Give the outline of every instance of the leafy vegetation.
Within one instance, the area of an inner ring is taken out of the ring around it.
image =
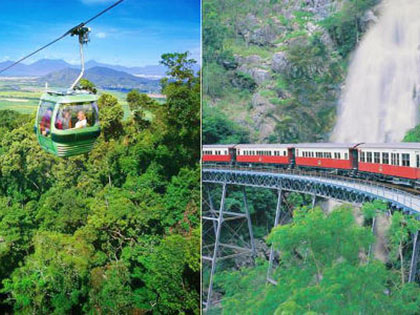
[[[225,297],[222,302],[224,312],[246,314],[301,314],[305,313],[352,314],[415,314],[420,307],[420,289],[417,284],[400,282],[398,273],[393,269],[387,269],[384,264],[374,259],[370,259],[365,255],[375,239],[369,227],[364,227],[357,224],[354,219],[353,210],[350,206],[340,206],[329,214],[325,214],[320,208],[309,209],[304,207],[295,209],[293,223],[276,227],[270,234],[268,240],[280,254],[279,265],[275,270],[274,278],[278,280],[278,284],[274,286],[266,284],[267,263],[259,260],[256,267],[220,274],[217,280],[218,284],[225,291]],[[392,229],[388,232],[391,240],[401,234]],[[397,212],[392,219],[399,226],[401,214]],[[380,203],[364,205],[368,208],[383,207]]]
[[[166,54],[161,61],[169,66],[170,80],[162,82],[166,102],[162,105],[137,91],[130,92],[126,98],[132,115],[123,121],[124,112],[117,98],[106,93],[101,95],[99,102],[102,133],[91,153],[66,159],[57,158],[41,150],[33,133],[34,115],[24,115],[9,111],[0,111],[0,312],[23,314],[139,314],[150,312],[159,314],[186,313],[199,314],[199,252],[200,248],[199,207],[200,188],[199,157],[199,134],[200,80],[190,69],[194,61],[185,59],[186,54]]]

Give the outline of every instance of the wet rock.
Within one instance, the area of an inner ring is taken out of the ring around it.
[[[267,100],[258,93],[256,93],[255,95],[254,93],[252,100],[252,104],[253,108],[258,108],[256,107],[264,106],[269,104],[268,100]]]
[[[251,76],[257,85],[261,84],[265,81],[271,79],[271,76],[269,71],[264,69],[258,68],[251,68],[247,65],[244,64],[238,68],[239,71],[247,74]]]
[[[361,23],[360,28],[361,26],[362,31],[366,31],[371,25],[376,23],[378,22],[378,18],[372,10],[367,10],[361,19]]]
[[[278,52],[274,54],[271,61],[271,67],[273,71],[280,73],[286,71],[288,63],[287,61],[287,57],[285,52]]]
[[[260,46],[273,46],[274,42],[277,38],[277,34],[275,30],[270,26],[269,25],[265,25],[260,28],[258,28],[252,32],[249,33],[248,39],[248,43]]]
[[[263,82],[270,79],[271,77],[271,76],[268,70],[260,69],[253,69],[251,74],[255,81],[258,85],[262,84]]]
[[[245,56],[235,55],[234,57],[236,62],[241,65],[250,64],[260,64],[262,63],[262,59],[260,56],[256,55]]]
[[[318,20],[321,19],[325,18],[330,15],[334,4],[334,1],[328,0],[304,0],[305,7],[307,12],[309,12],[313,13]]]

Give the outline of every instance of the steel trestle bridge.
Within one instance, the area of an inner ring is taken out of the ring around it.
[[[312,208],[315,205],[317,198],[324,198],[347,202],[357,206],[363,203],[378,200],[386,202],[390,209],[413,215],[420,218],[420,196],[394,187],[376,182],[335,175],[330,173],[314,172],[266,167],[246,167],[213,165],[205,164],[202,170],[203,194],[203,263],[211,263],[208,285],[203,290],[203,303],[206,311],[216,303],[213,294],[214,275],[217,267],[217,263],[223,260],[244,255],[255,256],[255,246],[245,187],[264,188],[277,191],[277,202],[274,226],[279,225],[292,215],[290,211],[284,211],[285,205],[287,206],[286,194],[293,192],[303,193],[312,196]],[[242,208],[238,211],[225,211],[225,203],[228,186],[242,187]],[[418,242],[418,232],[413,235],[413,247],[408,282],[416,279],[420,242]],[[271,247],[269,257],[269,266],[267,272],[267,281],[275,285],[276,281],[271,277],[275,261],[275,253]],[[220,200],[214,200],[210,188],[216,186],[221,187],[221,195]],[[230,233],[229,242],[222,235],[224,230]],[[238,220],[243,223],[232,226],[229,223]],[[206,223],[210,228],[206,230]]]

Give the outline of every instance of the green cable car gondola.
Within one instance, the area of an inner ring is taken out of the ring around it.
[[[84,73],[84,66],[83,45],[88,42],[88,35],[90,30],[86,27],[79,27],[72,30],[71,35],[77,35],[79,38],[81,62],[82,68],[80,74],[69,90],[61,92],[53,91],[48,91],[41,96],[36,118],[34,129],[39,143],[42,148],[48,152],[60,157],[67,157],[87,153],[91,151],[96,140],[100,134],[99,119],[97,101],[97,96],[90,92],[77,89],[77,85]]]
[[[35,130],[38,141],[41,147],[48,152],[60,157],[67,157],[90,152],[96,140],[100,134],[100,129],[98,117],[97,96],[86,92],[78,92],[74,91],[73,93],[48,92],[42,95],[36,118]]]
[[[69,30],[61,36],[8,66],[0,70],[0,74],[4,72],[69,35],[78,37],[80,46],[81,68],[81,73],[71,86],[69,90],[61,92],[53,91],[47,91],[41,97],[35,122],[34,130],[41,147],[48,152],[60,157],[67,157],[90,152],[96,140],[100,134],[99,117],[98,115],[97,96],[90,92],[82,90],[77,86],[84,73],[84,64],[83,45],[89,41],[89,34],[90,30],[86,25],[124,1],[125,0],[119,0],[88,20],[77,25]]]

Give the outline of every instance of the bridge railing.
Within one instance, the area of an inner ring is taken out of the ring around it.
[[[236,171],[247,171],[258,172],[275,173],[294,176],[309,177],[321,182],[334,182],[344,187],[360,190],[382,197],[385,199],[392,200],[416,211],[416,212],[420,212],[420,197],[413,188],[410,193],[409,192],[396,188],[389,184],[385,184],[370,180],[344,176],[329,172],[306,171],[298,169],[287,169],[270,166],[258,165],[247,166],[243,165],[240,166],[203,163],[203,169],[229,170]]]

